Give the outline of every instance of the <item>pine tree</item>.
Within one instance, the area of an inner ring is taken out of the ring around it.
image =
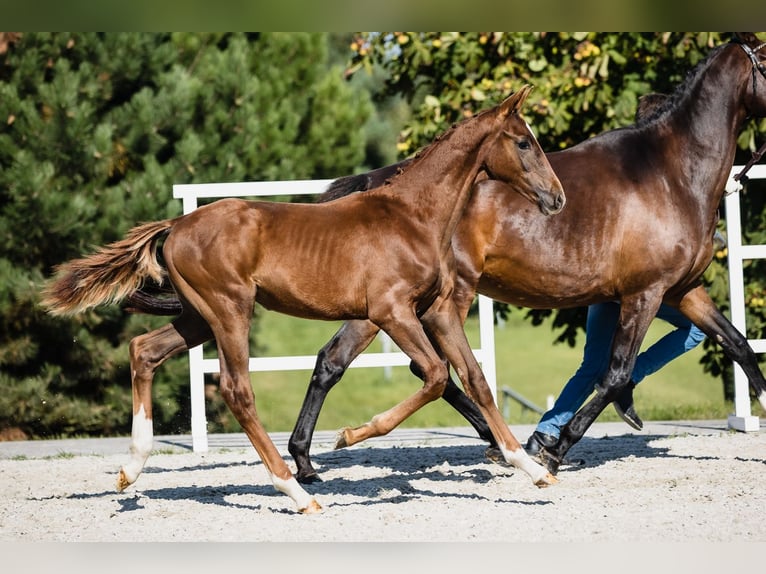
[[[20,429],[29,436],[128,433],[131,405],[126,341],[168,319],[127,315],[119,308],[101,308],[74,319],[52,319],[38,307],[40,287],[57,264],[121,237],[133,224],[180,215],[181,203],[172,198],[172,184],[333,177],[353,172],[364,162],[364,124],[372,109],[368,96],[344,83],[342,70],[329,65],[326,34],[265,34],[25,33],[0,40],[0,277],[0,386],[0,429]],[[187,361],[181,357],[166,364],[155,379],[155,424],[158,432],[184,430],[188,394]]]

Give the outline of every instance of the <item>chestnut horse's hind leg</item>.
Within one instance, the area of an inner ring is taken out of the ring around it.
[[[227,284],[222,277],[222,283],[208,288],[207,295],[186,292],[190,301],[208,321],[217,342],[220,366],[220,393],[253,445],[267,470],[276,489],[292,498],[301,513],[319,513],[322,506],[300,486],[267,433],[257,413],[249,370],[249,336],[251,316],[256,294],[245,285],[236,285],[231,281]]]
[[[133,415],[130,452],[131,461],[120,469],[117,481],[117,489],[121,491],[137,480],[153,447],[152,402],[152,381],[156,369],[169,358],[210,339],[212,334],[207,324],[193,311],[189,310],[173,322],[163,327],[132,339],[130,345],[130,358],[133,404]]]

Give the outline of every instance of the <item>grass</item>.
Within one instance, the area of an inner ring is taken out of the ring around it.
[[[524,320],[521,312],[513,312],[508,323],[495,328],[496,345],[497,387],[508,386],[545,409],[549,395],[556,396],[580,363],[584,338],[580,336],[576,347],[553,343],[555,335],[548,323],[536,328]],[[635,394],[637,412],[646,420],[724,419],[734,408],[722,398],[722,382],[703,371],[699,361],[703,351],[701,346],[682,356],[642,382]],[[405,367],[393,367],[388,377],[382,368],[351,368],[327,397],[318,422],[317,429],[332,430],[361,424],[412,394],[420,383]],[[288,431],[292,429],[307,388],[310,370],[284,372],[260,372],[251,374],[258,411],[268,431]],[[316,354],[342,323],[310,321],[262,311],[257,334],[263,356]],[[466,426],[467,422],[442,400],[426,406],[402,424],[406,427]],[[520,405],[512,403],[508,419],[509,424],[536,423],[540,416],[531,411],[522,412]],[[647,347],[671,328],[662,321],[654,321],[643,347]],[[470,317],[465,330],[473,347],[478,346],[478,319]],[[611,407],[600,415],[599,421],[619,420]],[[381,344],[376,339],[369,350],[382,351]]]

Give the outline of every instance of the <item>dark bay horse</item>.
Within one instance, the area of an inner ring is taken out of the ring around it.
[[[762,406],[766,407],[766,384],[753,352],[743,335],[720,313],[699,281],[713,256],[712,240],[719,206],[736,152],[736,138],[746,118],[766,116],[766,83],[761,59],[764,45],[748,32],[715,49],[658,108],[632,126],[610,131],[548,157],[567,193],[567,208],[547,221],[522,198],[507,192],[502,181],[479,181],[453,237],[458,276],[453,298],[464,321],[476,291],[499,301],[531,308],[566,308],[614,300],[621,302],[621,316],[613,341],[612,358],[601,390],[564,428],[558,444],[541,453],[550,471],[555,472],[565,454],[628,382],[637,352],[661,301],[677,308],[722,347],[728,357],[742,366]],[[309,457],[311,438],[326,394],[340,379],[347,366],[373,341],[378,329],[367,321],[348,321],[320,351],[304,402],[288,445],[297,466],[298,479],[307,482],[318,479]],[[377,186],[402,166],[396,165],[335,181],[324,195],[326,199]],[[442,396],[471,423],[483,439],[494,440],[477,407],[450,380]]]
[[[446,356],[485,417],[508,463],[523,469],[539,487],[555,483],[557,479],[527,455],[505,424],[467,341],[452,296],[455,274],[450,240],[470,195],[474,179],[481,170],[508,184],[506,192],[534,197],[546,214],[559,212],[565,202],[561,184],[519,111],[531,88],[526,86],[500,104],[452,127],[388,184],[366,194],[357,194],[324,204],[301,204],[223,199],[178,218],[136,226],[124,239],[104,247],[92,255],[63,264],[44,292],[43,303],[53,314],[66,315],[129,298],[148,279],[161,284],[166,274],[183,312],[168,325],[132,339],[130,349],[133,398],[132,460],[119,471],[118,488],[122,490],[137,480],[150,453],[153,442],[151,388],[154,371],[170,357],[214,338],[219,349],[221,394],[265,464],[275,488],[291,497],[302,513],[320,512],[319,503],[299,485],[258,419],[248,368],[250,323],[255,302],[276,311],[306,318],[329,320],[365,319],[387,332],[416,365],[424,380],[422,389],[358,429],[345,429],[345,439],[348,444],[386,433],[425,404],[441,396],[448,377],[448,369],[434,345]],[[164,269],[157,259],[157,242],[163,239]]]

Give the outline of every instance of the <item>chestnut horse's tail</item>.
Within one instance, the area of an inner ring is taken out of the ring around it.
[[[101,248],[94,254],[62,264],[55,269],[56,276],[43,292],[42,304],[52,315],[73,315],[95,306],[116,303],[128,297],[142,286],[147,277],[160,285],[167,273],[156,257],[157,241],[171,229],[175,221],[171,219],[139,225],[130,230],[125,238]]]

